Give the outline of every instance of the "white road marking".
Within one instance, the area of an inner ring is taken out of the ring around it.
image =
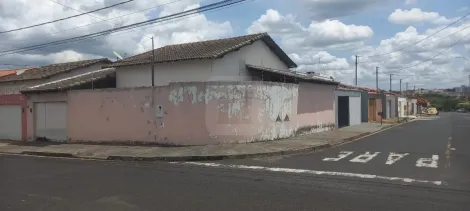
[[[395,153],[391,152],[388,157],[386,163],[388,165],[390,165],[401,159],[406,156],[410,154],[409,153],[405,153],[399,154],[401,153]]]
[[[378,155],[381,152],[376,152],[372,154],[369,153],[371,152],[365,152],[365,153],[358,156],[350,160],[350,162],[353,162],[366,163]]]
[[[341,151],[337,158],[324,158],[323,161],[338,161],[354,153],[351,151]]]
[[[439,156],[437,155],[433,155],[432,158],[421,158],[417,160],[416,165],[418,167],[422,167],[437,168],[438,166],[438,162]]]
[[[408,178],[396,177],[392,177],[376,175],[368,174],[350,173],[344,172],[322,171],[311,170],[299,169],[281,168],[269,167],[258,166],[238,165],[225,164],[213,163],[187,162],[183,162],[180,164],[186,164],[199,166],[212,167],[216,167],[237,169],[259,170],[264,171],[277,172],[305,174],[317,175],[338,176],[358,178],[367,179],[377,179],[393,181],[399,181],[409,183],[421,183],[438,185],[442,185],[444,183],[441,181],[435,181],[414,179]],[[171,162],[174,163],[179,163],[177,162]]]

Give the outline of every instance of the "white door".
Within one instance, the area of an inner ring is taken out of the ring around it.
[[[349,109],[350,125],[354,125],[361,124],[361,98],[359,97],[349,97]]]
[[[11,140],[21,140],[22,138],[21,115],[22,114],[20,105],[0,105],[0,139]]]
[[[63,142],[67,140],[66,123],[67,118],[66,117],[67,111],[65,102],[49,102],[45,103],[34,103],[35,115],[35,123],[34,121],[35,129],[35,138],[43,138],[52,141],[59,142]]]

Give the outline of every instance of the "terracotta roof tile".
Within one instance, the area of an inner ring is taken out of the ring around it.
[[[288,68],[298,67],[275,42],[267,33],[258,33],[260,34],[255,34],[229,38],[196,42],[172,45],[167,46],[155,49],[155,63],[172,62],[185,60],[206,59],[214,59],[222,57],[226,54],[237,50],[256,41],[261,40],[283,61],[287,64]],[[152,51],[147,52],[130,57],[124,59],[105,66],[106,67],[113,67],[146,64],[151,63],[152,57]]]
[[[0,77],[2,77],[14,74],[21,70],[31,70],[35,68],[36,67],[27,67],[29,68],[24,68],[12,69],[4,70],[0,70]]]
[[[107,63],[111,63],[109,59],[101,58],[103,59],[82,60],[82,61],[62,63],[54,64],[38,67],[33,70],[24,72],[23,74],[18,75],[14,74],[2,77],[0,77],[0,82],[29,80],[46,78],[58,74],[71,71],[75,69],[89,66],[100,62]]]

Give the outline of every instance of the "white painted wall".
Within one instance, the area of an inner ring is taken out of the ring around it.
[[[398,102],[399,106],[398,104],[399,115],[400,117],[404,117],[406,115],[405,113],[405,109],[407,102],[406,98],[402,98],[400,97],[398,98]]]
[[[243,48],[238,52],[241,54],[242,61],[243,59],[247,65],[248,64],[265,67],[281,70],[288,71],[287,65],[277,57],[263,41],[257,41],[250,45]]]
[[[167,85],[172,82],[206,81],[210,78],[212,61],[210,60],[191,60],[189,61],[184,61],[172,63],[162,63],[156,64],[154,68],[155,70],[155,86],[162,86]],[[116,79],[117,87],[136,87],[151,86],[151,66],[149,63],[148,65],[128,66],[115,68],[117,72]]]
[[[350,125],[354,125],[361,124],[361,97],[351,97],[350,95],[349,100],[349,109]]]
[[[162,86],[167,85],[172,82],[221,81],[249,81],[251,78],[245,66],[247,64],[266,67],[275,69],[288,71],[288,67],[275,55],[263,41],[257,41],[250,45],[246,46],[237,51],[232,52],[219,59],[211,60],[195,60],[167,63],[155,64],[155,86]],[[116,67],[117,77],[117,87],[134,87],[151,86],[151,65],[135,65],[137,66]]]

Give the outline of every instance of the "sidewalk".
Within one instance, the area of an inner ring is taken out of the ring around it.
[[[89,144],[65,144],[45,143],[31,142],[33,143],[17,142],[0,142],[0,153],[7,154],[20,154],[59,157],[64,157],[107,160],[141,160],[150,161],[155,160],[178,161],[211,160],[217,160],[231,158],[239,158],[280,155],[311,151],[341,144],[370,134],[390,127],[397,124],[383,124],[381,127],[380,123],[364,123],[364,124],[347,127],[335,130],[306,135],[279,140],[253,143],[243,144],[228,144],[199,146],[177,147],[134,146],[91,145]]]

